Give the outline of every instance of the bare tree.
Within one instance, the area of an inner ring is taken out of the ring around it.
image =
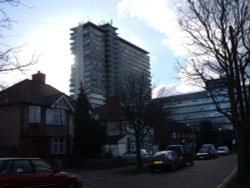
[[[156,93],[156,98],[159,98],[166,97],[170,94],[169,93],[166,87],[164,86],[160,88]]]
[[[26,62],[20,62],[18,55],[20,53],[21,47],[10,47],[2,42],[0,42],[0,73],[12,71],[17,70],[22,71],[27,67],[36,63],[38,58],[33,54],[30,59]],[[5,29],[11,29],[12,24],[16,22],[9,18],[2,5],[0,8],[0,32]],[[6,4],[10,4],[10,5],[15,7],[20,6],[27,6],[19,0],[2,0],[1,2],[0,0],[0,5]],[[3,42],[4,38],[4,37],[0,34],[0,38]]]
[[[192,57],[188,58],[188,66],[183,65],[181,70],[187,82],[203,87],[210,95],[218,111],[223,114],[231,121],[236,132],[238,155],[238,180],[244,180],[250,172],[249,155],[248,147],[249,141],[248,139],[250,122],[249,98],[250,54],[250,0],[188,0],[185,7],[180,8],[179,20],[179,24],[184,31],[188,34],[192,42],[188,48]],[[229,108],[222,108],[222,102],[226,100],[229,104]]]
[[[142,74],[137,75],[135,74],[131,74],[125,78],[117,88],[118,94],[122,108],[122,110],[129,124],[129,129],[124,128],[123,130],[129,134],[134,136],[137,154],[137,167],[140,168],[143,166],[142,163],[141,153],[140,151],[142,142],[152,129],[156,124],[164,118],[166,114],[164,110],[164,104],[158,100],[151,100],[151,88],[150,81],[146,74]]]

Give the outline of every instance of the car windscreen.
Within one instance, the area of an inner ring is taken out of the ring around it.
[[[11,161],[5,160],[0,160],[0,175],[5,175],[10,173],[11,171]]]
[[[206,149],[201,149],[200,148],[199,153],[208,153],[208,150]]]
[[[182,155],[182,153],[183,153],[181,148],[177,146],[168,146],[167,148],[168,150],[172,150],[176,152],[178,155]]]
[[[151,157],[154,159],[159,159],[163,158],[167,153],[168,155],[168,152],[157,152]]]
[[[35,168],[37,174],[38,173],[53,173],[53,168],[46,162],[42,160],[32,160],[32,162]]]
[[[227,149],[225,148],[218,148],[218,151],[225,151]]]
[[[184,152],[189,153],[187,152],[191,152],[191,148],[186,144],[183,145]]]

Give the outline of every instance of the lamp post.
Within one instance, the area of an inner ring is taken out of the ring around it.
[[[153,152],[153,130],[150,130],[149,133],[149,140],[150,150],[150,154],[154,153]]]
[[[195,143],[196,136],[192,126],[190,126],[190,124],[185,125],[188,127],[190,127],[191,131],[191,146],[194,150],[196,147],[196,141]]]

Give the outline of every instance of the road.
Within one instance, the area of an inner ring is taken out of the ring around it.
[[[129,175],[125,175],[121,173],[122,169],[108,170],[97,170],[79,171],[78,174],[83,178],[84,182],[84,188],[137,188],[135,187],[142,188],[183,188],[216,188],[236,167],[237,159],[236,161],[237,155],[230,155],[228,156],[218,157],[218,158],[209,160],[195,161],[194,166],[188,166],[182,169],[179,169],[174,172],[160,172],[152,173],[150,172],[133,176]]]

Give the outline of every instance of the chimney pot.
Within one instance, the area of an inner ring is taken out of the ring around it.
[[[45,84],[45,76],[46,78],[45,74],[44,74],[39,71],[38,72],[37,74],[33,74],[32,76],[32,80],[39,83],[40,84]]]

